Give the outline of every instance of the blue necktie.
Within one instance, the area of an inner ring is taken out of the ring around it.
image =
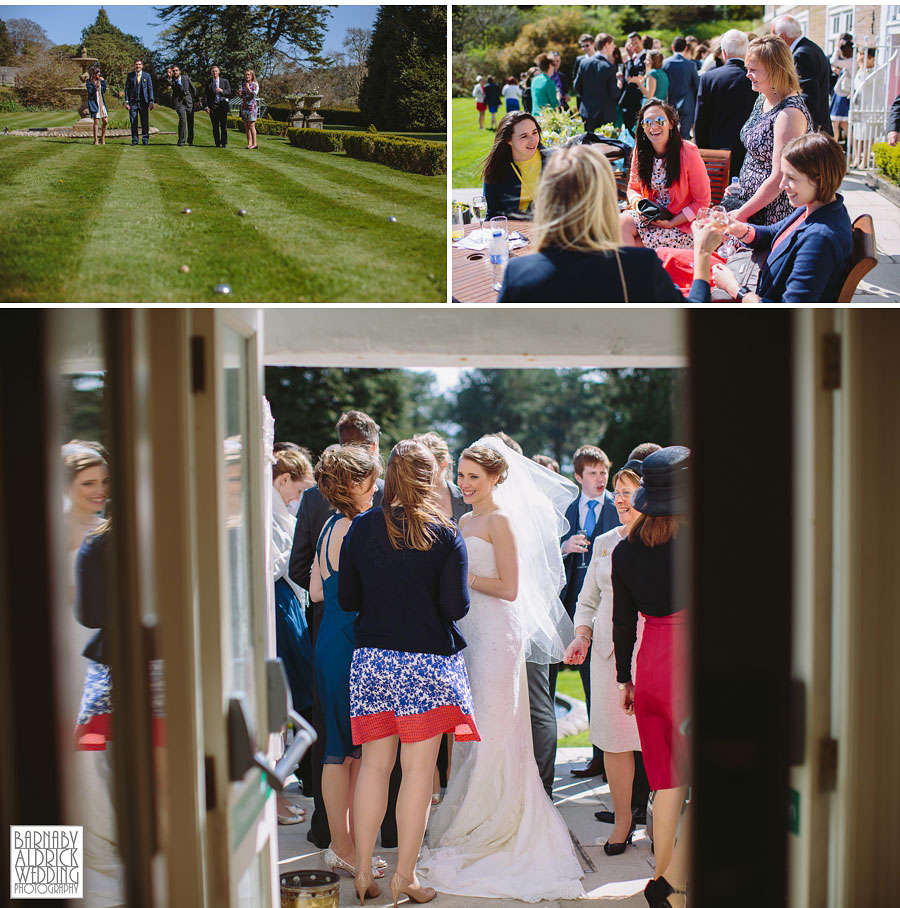
[[[596,526],[596,509],[598,502],[595,500],[589,500],[587,503],[588,509],[588,513],[586,518],[583,532],[586,537],[590,538]]]

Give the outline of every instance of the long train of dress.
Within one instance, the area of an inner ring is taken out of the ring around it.
[[[482,897],[511,898],[529,902],[583,896],[582,873],[567,827],[543,788],[533,754],[523,643],[511,604],[472,590],[470,612],[458,624],[469,645],[464,651],[481,743],[455,743],[450,783],[441,805],[432,813],[426,847],[417,866],[422,881],[444,893]],[[492,544],[473,535],[466,539],[470,570],[480,577],[498,577]]]

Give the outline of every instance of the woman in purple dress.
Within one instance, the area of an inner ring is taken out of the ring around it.
[[[247,149],[254,149],[258,147],[257,141],[256,122],[258,114],[258,100],[259,86],[255,79],[255,72],[248,68],[245,72],[245,78],[238,93],[241,98],[241,118],[244,120],[247,138]]]

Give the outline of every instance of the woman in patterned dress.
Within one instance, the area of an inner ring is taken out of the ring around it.
[[[106,135],[108,123],[108,113],[104,99],[107,87],[106,82],[103,78],[99,66],[95,65],[90,68],[86,87],[88,95],[88,107],[93,123],[93,145],[106,144]],[[98,141],[98,121],[101,125],[101,133]]]
[[[259,91],[259,86],[255,79],[255,72],[248,68],[245,72],[245,78],[239,90],[239,95],[241,99],[241,109],[240,114],[245,123],[248,150],[258,148],[257,140],[256,123],[258,112],[258,103],[257,98]]]
[[[699,209],[710,205],[711,192],[708,174],[697,147],[682,138],[678,125],[678,114],[669,104],[653,98],[644,104],[639,115],[636,143],[627,193],[630,208],[621,215],[622,243],[629,246],[693,248],[694,242],[691,225]],[[649,199],[672,213],[672,218],[648,222],[635,208],[641,199]]]
[[[751,41],[746,59],[747,75],[753,88],[760,95],[749,118],[741,130],[740,137],[747,151],[739,176],[740,193],[726,196],[723,202],[737,220],[765,226],[776,224],[792,213],[793,209],[781,186],[781,160],[783,147],[793,139],[813,130],[812,118],[799,92],[799,82],[789,47],[778,35],[766,35]]]
[[[362,746],[362,761],[354,802],[357,866],[355,884],[360,900],[380,894],[369,868],[377,832],[386,808],[388,784],[400,740],[402,779],[396,807],[399,849],[397,871],[389,882],[395,905],[401,892],[417,903],[434,899],[434,890],[421,886],[416,877],[416,861],[423,840],[432,792],[432,777],[442,734],[454,731],[457,740],[480,740],[473,716],[472,698],[462,651],[467,644],[455,625],[469,610],[466,548],[454,523],[439,509],[433,490],[435,460],[429,450],[413,439],[396,444],[387,463],[382,505],[356,518],[346,535],[341,553],[338,595],[342,609],[358,612],[350,687],[353,742]]]
[[[340,446],[325,450],[315,468],[315,479],[319,490],[335,511],[320,534],[312,567],[309,590],[312,601],[323,601],[323,616],[317,633],[313,660],[316,686],[320,700],[325,729],[323,750],[322,791],[332,842],[324,856],[324,863],[332,870],[338,868],[356,876],[357,856],[350,810],[359,769],[360,748],[353,742],[350,708],[350,673],[354,647],[354,613],[343,610],[338,600],[339,572],[341,568],[341,545],[354,517],[368,510],[372,506],[380,464],[375,454],[359,446]],[[381,866],[374,873],[382,877]]]

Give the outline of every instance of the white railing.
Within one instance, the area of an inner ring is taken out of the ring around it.
[[[900,88],[900,46],[876,45],[870,35],[858,42],[854,38],[854,63],[851,72],[851,83],[854,87],[850,97],[850,109],[848,117],[848,163],[850,167],[866,170],[875,169],[872,149],[873,143],[886,141],[890,107]],[[857,76],[857,53],[860,48],[875,48],[875,65],[862,79]]]

